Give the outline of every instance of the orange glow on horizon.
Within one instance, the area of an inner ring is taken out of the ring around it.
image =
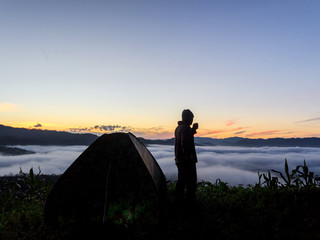
[[[175,127],[151,127],[147,128],[127,127],[127,128],[120,126],[117,128],[109,130],[98,130],[94,129],[94,125],[90,127],[82,127],[73,128],[69,126],[50,123],[36,122],[29,121],[31,122],[4,122],[0,123],[0,124],[17,128],[63,131],[77,133],[90,133],[99,135],[104,133],[121,132],[130,132],[134,134],[138,137],[142,137],[148,139],[169,139],[174,137],[174,133]],[[214,130],[210,129],[198,129],[198,133],[194,137],[202,137],[217,138],[219,139],[232,137],[255,138],[263,138],[263,139],[280,137],[281,138],[289,138],[320,137],[320,132],[318,135],[316,132],[308,131],[296,130],[292,131],[280,129],[270,129],[272,130],[265,129],[242,127],[238,127],[231,124],[233,126],[229,128],[228,127]],[[222,127],[225,124],[221,124]]]

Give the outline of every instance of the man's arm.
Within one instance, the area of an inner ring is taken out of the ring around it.
[[[198,123],[194,123],[192,127],[193,133],[194,134],[198,133],[197,132],[196,130],[197,130],[199,126]]]

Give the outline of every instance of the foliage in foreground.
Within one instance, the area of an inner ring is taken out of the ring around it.
[[[18,178],[0,178],[0,239],[49,239],[94,238],[101,239],[101,235],[107,235],[116,234],[118,239],[241,239],[315,239],[320,238],[320,194],[319,179],[314,173],[310,172],[305,162],[290,171],[286,160],[283,173],[274,169],[263,174],[258,173],[258,184],[252,185],[235,187],[219,180],[214,183],[204,181],[199,183],[197,189],[197,205],[192,205],[187,202],[176,202],[174,197],[175,183],[167,182],[168,191],[167,202],[157,223],[143,224],[136,222],[130,222],[130,224],[114,224],[114,223],[86,226],[67,224],[55,228],[45,226],[43,222],[43,211],[45,200],[53,182],[54,176],[42,176],[39,172],[36,176],[31,168],[29,174],[22,173]]]
[[[6,177],[0,178],[0,239],[34,239],[39,238],[43,227],[43,210],[46,199],[52,185],[52,181],[42,175],[39,167],[39,172],[36,176],[31,168],[28,175],[20,171],[20,175],[17,177]]]

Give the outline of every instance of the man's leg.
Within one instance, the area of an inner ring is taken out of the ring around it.
[[[187,171],[186,175],[187,174],[186,178],[187,180],[186,185],[187,189],[186,192],[187,200],[191,202],[195,202],[196,198],[196,194],[195,196],[196,190],[197,179],[196,164],[194,163],[190,163],[192,164],[188,164]]]
[[[185,165],[182,163],[177,163],[178,173],[178,179],[176,187],[176,196],[177,200],[182,200],[184,195],[184,191],[186,184],[186,172]]]

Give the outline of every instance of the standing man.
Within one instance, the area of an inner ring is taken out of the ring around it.
[[[176,188],[176,194],[177,200],[182,200],[184,196],[184,192],[186,188],[186,198],[188,202],[195,202],[195,194],[196,190],[197,176],[196,167],[197,159],[194,141],[194,136],[197,132],[196,131],[198,128],[198,123],[193,124],[192,129],[190,126],[193,122],[194,114],[188,109],[182,111],[182,121],[179,121],[177,127],[175,131],[175,160],[178,170],[178,180]]]

